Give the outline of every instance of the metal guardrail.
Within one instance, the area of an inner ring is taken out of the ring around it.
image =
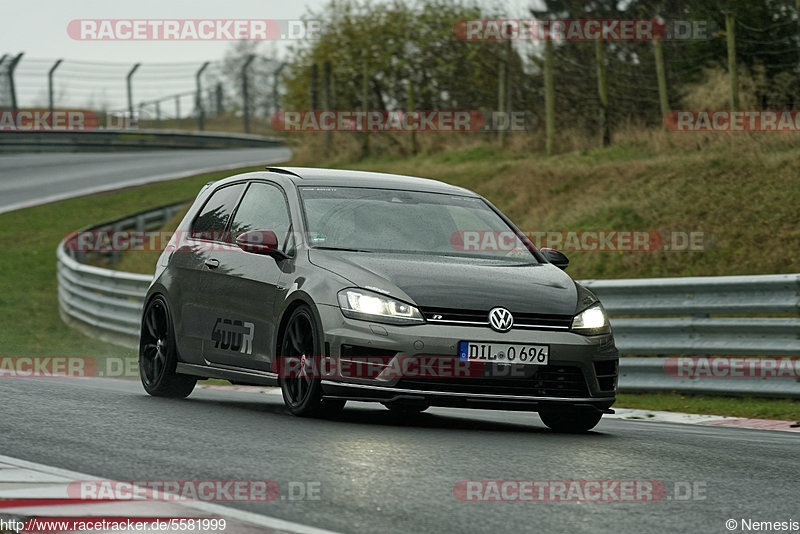
[[[229,133],[170,131],[160,130],[113,130],[100,129],[96,130],[78,132],[70,131],[12,131],[0,132],[0,152],[83,151],[103,151],[173,149],[251,148],[274,147],[284,145],[280,140],[263,136]]]
[[[153,275],[135,274],[87,265],[80,262],[86,254],[71,249],[66,243],[75,236],[68,236],[57,247],[57,262],[58,293],[60,313],[65,322],[80,329],[89,335],[126,347],[137,348],[144,297]],[[183,202],[157,208],[84,229],[89,230],[147,230],[159,228],[187,203]],[[109,252],[112,262],[118,252]]]
[[[777,275],[702,277],[611,280],[587,280],[580,282],[596,293],[609,313],[617,344],[622,355],[775,356],[800,356],[800,317],[775,317],[800,314],[800,274]],[[111,342],[134,348],[138,345],[139,325],[144,296],[152,277],[85,265],[62,242],[57,249],[60,312],[65,320],[92,335]],[[712,394],[792,397],[800,398],[800,380],[784,378],[682,378],[671,376],[665,369],[666,358],[645,357],[641,358],[621,358],[619,386],[621,392],[638,391],[646,392],[673,391]],[[147,229],[159,226],[181,208],[182,204],[167,206],[96,226],[90,229]]]
[[[800,356],[800,274],[775,275],[700,277],[617,280],[586,280],[581,283],[596,293],[610,315],[617,345],[622,354],[634,355],[657,354],[782,356]],[[789,314],[795,317],[778,317]]]
[[[703,375],[693,378],[674,374],[675,363],[672,358],[646,357],[644,358],[621,358],[619,368],[619,391],[623,393],[644,392],[642,393],[676,392],[709,395],[790,398],[800,398],[800,381],[794,377],[771,376],[768,372],[764,378],[746,377],[714,376]],[[792,360],[794,370],[798,369],[797,360]],[[666,369],[671,366],[672,372]],[[731,374],[729,369],[726,374]]]

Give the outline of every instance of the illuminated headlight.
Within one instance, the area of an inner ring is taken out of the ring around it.
[[[608,318],[601,304],[597,303],[576,315],[573,319],[572,324],[572,329],[574,332],[586,335],[594,335],[608,333],[610,329]]]
[[[393,324],[416,324],[425,322],[423,316],[416,307],[389,297],[358,289],[346,289],[338,292],[338,299],[343,315],[350,318]]]

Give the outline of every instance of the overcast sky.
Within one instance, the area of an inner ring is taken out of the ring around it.
[[[106,0],[7,0],[3,2],[0,26],[0,55],[25,53],[17,71],[17,93],[20,106],[41,105],[47,98],[47,72],[55,59],[64,58],[66,63],[56,73],[56,94],[62,106],[77,106],[101,100],[112,106],[124,105],[124,74],[129,66],[140,61],[143,65],[134,78],[139,98],[154,98],[162,93],[191,91],[193,87],[192,73],[205,61],[221,60],[232,41],[82,41],[71,38],[67,32],[68,22],[78,19],[298,19],[310,10],[319,12],[330,0],[137,0],[121,2]],[[524,17],[531,0],[511,0],[498,3],[492,0],[491,5],[502,5],[510,17]],[[157,82],[166,69],[156,69],[155,63],[180,63],[164,79],[164,89],[158,94]],[[263,47],[275,46],[277,54],[286,57],[288,40]],[[119,65],[78,65],[78,61],[107,63]]]

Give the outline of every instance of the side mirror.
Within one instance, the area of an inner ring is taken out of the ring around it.
[[[273,231],[267,230],[251,230],[238,235],[236,238],[236,245],[244,251],[252,253],[271,256],[277,259],[284,259],[288,256],[278,249],[278,240],[276,235]]]
[[[559,251],[553,249],[547,248],[541,248],[540,251],[547,261],[553,264],[563,270],[567,268],[569,264],[569,260],[566,255]]]

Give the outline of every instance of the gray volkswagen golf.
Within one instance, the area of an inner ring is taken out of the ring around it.
[[[555,250],[539,249],[499,210],[475,192],[433,180],[369,172],[271,167],[265,171],[241,174],[204,186],[160,258],[143,309],[139,362],[141,379],[148,394],[167,397],[188,397],[199,378],[218,378],[237,384],[280,386],[287,408],[295,415],[331,415],[340,411],[348,400],[379,402],[399,414],[411,414],[435,406],[537,411],[548,428],[575,433],[593,428],[615,401],[619,356],[606,314],[596,296],[566,275],[567,258]]]

